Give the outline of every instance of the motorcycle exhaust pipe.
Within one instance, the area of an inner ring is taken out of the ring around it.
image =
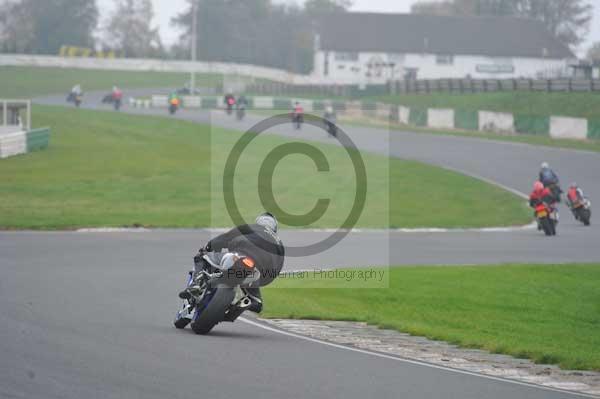
[[[238,304],[237,306],[240,308],[244,309],[250,306],[252,302],[251,301],[249,297],[244,297]]]

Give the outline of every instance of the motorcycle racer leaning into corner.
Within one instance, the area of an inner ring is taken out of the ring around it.
[[[560,187],[559,179],[555,172],[552,170],[547,162],[542,162],[539,174],[539,180],[545,187],[550,189],[554,197],[556,202],[560,203],[562,191]]]
[[[243,288],[252,302],[248,310],[258,313],[262,312],[262,297],[260,291],[260,287],[270,284],[279,274],[283,266],[285,254],[284,247],[277,234],[278,228],[278,222],[273,214],[266,212],[257,217],[254,224],[246,224],[235,227],[227,232],[212,239],[198,253],[194,258],[194,276],[201,272],[206,262],[222,265],[229,261],[232,254],[250,257],[255,261],[256,268],[260,273],[260,278],[249,286]],[[191,298],[193,290],[198,288],[194,286],[194,278],[192,278],[189,286],[178,294],[181,299],[187,299]]]

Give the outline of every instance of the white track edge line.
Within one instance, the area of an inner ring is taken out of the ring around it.
[[[416,360],[409,359],[383,353],[357,348],[347,346],[326,341],[271,327],[241,316],[238,320],[250,325],[272,332],[299,339],[332,347],[336,348],[387,359],[451,372],[478,377],[496,381],[503,382],[534,388],[569,394],[589,398],[597,399],[599,397],[593,395],[579,392],[556,388],[548,386],[493,376],[434,364]]]

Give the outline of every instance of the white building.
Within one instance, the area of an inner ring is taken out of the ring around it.
[[[343,13],[325,17],[318,24],[315,45],[314,77],[323,80],[358,84],[386,82],[391,79],[415,78],[420,79],[459,78],[495,79],[518,78],[549,78],[565,76],[570,72],[568,66],[576,58],[570,49],[553,37],[540,22],[526,19],[503,17],[459,17],[406,14]]]

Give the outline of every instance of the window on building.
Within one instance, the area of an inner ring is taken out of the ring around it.
[[[454,56],[452,55],[437,55],[436,58],[436,64],[439,65],[453,65],[454,63]]]
[[[336,52],[335,55],[335,60],[338,61],[358,61],[359,59],[359,54],[354,52]]]

